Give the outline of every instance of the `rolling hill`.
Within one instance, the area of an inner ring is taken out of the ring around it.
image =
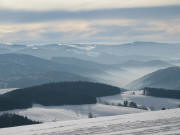
[[[127,85],[127,88],[132,89],[141,89],[145,87],[161,88],[170,89],[175,89],[180,90],[180,67],[168,67],[170,68],[161,69],[146,75],[134,81]]]
[[[81,80],[83,81],[92,80],[87,77],[88,75],[97,74],[103,73],[103,71],[96,68],[91,69],[91,68],[88,69],[84,67],[74,65],[66,64],[60,64],[49,60],[41,59],[41,58],[29,55],[21,54],[0,54],[0,88],[21,88],[35,85],[45,83],[51,82],[68,81],[77,81]]]
[[[74,105],[89,104],[93,104],[97,102],[96,98],[98,97],[114,95],[115,94],[119,94],[120,92],[120,88],[108,85],[98,83],[84,82],[80,82],[82,81],[78,82],[69,82],[51,83],[38,86],[28,87],[30,88],[17,89],[13,91],[0,95],[0,107],[1,105],[0,111],[3,111],[15,109],[28,108],[32,107],[33,104],[39,104],[47,106],[64,105]]]

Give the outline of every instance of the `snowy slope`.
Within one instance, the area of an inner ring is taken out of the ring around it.
[[[26,126],[20,127],[8,128],[0,129],[0,135],[76,135],[85,135],[90,134],[97,135],[117,135],[121,134],[126,135],[143,135],[150,134],[163,135],[176,134],[176,135],[180,134],[180,109],[171,109],[173,110],[157,111],[147,112],[143,113],[131,114],[121,115],[117,116],[105,117],[89,119],[77,120],[62,122],[52,122],[36,125]]]
[[[92,104],[90,105],[75,105],[57,106],[49,106],[35,105],[31,108],[27,109],[20,109],[16,110],[8,111],[8,113],[15,113],[21,115],[26,116],[30,119],[43,122],[62,121],[72,120],[83,119],[88,118],[88,114],[91,112],[94,118],[95,117],[110,116],[127,114],[143,112],[145,111],[140,109],[117,106],[106,105],[100,104]]]
[[[127,91],[117,95],[104,97],[101,98],[101,101],[105,101],[109,103],[116,103],[114,104],[120,103],[124,103],[122,102],[126,100],[128,101],[132,101],[138,104],[138,105],[142,105],[148,107],[153,110],[159,110],[165,107],[165,108],[169,108],[171,109],[179,107],[180,103],[180,100],[179,99],[163,98],[148,96],[146,96],[142,95],[143,91],[142,90],[139,90],[135,91]]]

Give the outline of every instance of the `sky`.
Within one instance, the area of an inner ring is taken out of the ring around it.
[[[171,42],[175,43],[180,42],[180,0],[28,0],[0,0],[0,42],[11,43],[83,43],[114,44],[118,44],[126,42],[142,41]]]

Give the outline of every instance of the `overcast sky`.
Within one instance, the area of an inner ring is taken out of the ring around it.
[[[117,44],[126,42],[141,41],[173,42],[180,42],[180,0],[0,0],[0,42],[21,43],[61,43],[96,43]]]

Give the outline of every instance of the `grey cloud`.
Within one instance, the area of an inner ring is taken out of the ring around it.
[[[141,26],[137,25],[139,26],[113,26],[115,25],[110,26],[96,25],[92,27],[98,29],[99,29],[100,32],[97,33],[92,36],[97,37],[112,37],[124,35],[125,36],[135,36],[133,35],[139,36],[152,34],[156,33],[157,34],[162,34],[165,32],[161,30],[152,31],[143,29],[143,30],[140,28],[146,28],[150,27],[145,24],[141,24]]]
[[[162,7],[154,7],[142,8],[138,8],[110,9],[99,10],[85,11],[78,11],[74,12],[66,11],[29,11],[15,10],[11,10],[1,9],[0,12],[0,22],[6,22],[11,23],[16,22],[20,23],[39,22],[49,21],[64,20],[78,20],[101,19],[125,18],[140,19],[173,19],[180,18],[180,6],[166,6]]]

